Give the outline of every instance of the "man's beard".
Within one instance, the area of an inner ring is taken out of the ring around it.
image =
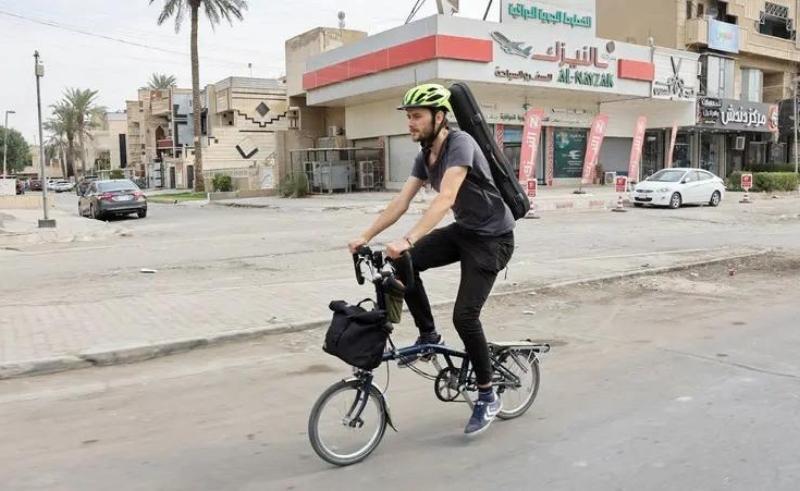
[[[413,133],[411,134],[412,140],[413,141],[417,143],[424,141],[429,138],[433,133],[434,129],[427,129],[419,132],[415,134]]]

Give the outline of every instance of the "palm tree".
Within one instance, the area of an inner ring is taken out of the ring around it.
[[[71,106],[75,120],[75,132],[78,138],[81,155],[81,167],[82,175],[86,176],[86,148],[84,142],[84,138],[93,139],[90,130],[97,127],[97,119],[105,112],[105,108],[96,104],[96,98],[99,91],[88,89],[83,89],[70,88],[65,91],[64,98],[64,102]]]
[[[176,77],[172,75],[161,74],[157,73],[153,73],[148,84],[148,88],[154,90],[167,90],[172,87],[176,85]]]
[[[247,9],[247,0],[163,0],[163,7],[157,21],[158,25],[161,25],[170,18],[174,18],[176,32],[179,32],[185,14],[188,8],[191,15],[191,56],[194,134],[194,150],[195,160],[194,164],[195,184],[195,190],[199,192],[205,191],[202,160],[201,129],[200,115],[202,110],[200,101],[198,39],[198,26],[199,12],[202,7],[213,29],[223,18],[232,24],[234,19],[243,20],[243,11]],[[150,6],[157,0],[149,0]]]
[[[62,154],[64,154],[66,165],[66,176],[70,177],[74,176],[74,142],[77,131],[77,125],[75,115],[72,107],[63,100],[51,105],[53,117],[44,124],[44,128],[52,134],[51,138],[62,142]],[[65,144],[67,148],[65,153],[63,150]]]
[[[58,157],[61,166],[62,174],[65,178],[69,177],[68,170],[66,166],[65,155],[65,147],[68,145],[64,134],[53,131],[45,140],[45,150],[47,157],[47,161],[51,161],[53,157]],[[45,123],[46,128],[49,123]]]

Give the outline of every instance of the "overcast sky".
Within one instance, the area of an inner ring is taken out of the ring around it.
[[[50,104],[59,99],[65,87],[91,88],[99,91],[99,102],[110,110],[123,110],[125,99],[135,99],[137,87],[145,85],[153,71],[175,75],[180,86],[191,87],[188,22],[176,35],[173,22],[157,27],[156,20],[163,0],[158,0],[151,6],[147,0],[0,0],[0,126],[5,109],[15,110],[18,114],[10,116],[9,127],[17,128],[31,144],[37,131],[35,78],[33,73],[33,54],[38,48],[47,72],[42,82],[43,118],[48,119]],[[253,64],[253,77],[275,77],[284,74],[284,43],[286,39],[318,26],[337,27],[337,11],[346,12],[346,28],[376,33],[402,24],[413,6],[413,0],[250,0],[245,20],[230,27],[226,23],[212,30],[203,18],[200,25],[201,86],[232,76],[249,76],[248,62]],[[489,0],[461,0],[462,16],[481,17]],[[436,13],[436,0],[427,0],[417,19]],[[489,20],[497,20],[499,0],[495,0]]]

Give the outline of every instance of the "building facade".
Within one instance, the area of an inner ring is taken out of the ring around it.
[[[485,115],[511,162],[518,167],[524,115],[529,108],[541,108],[545,113],[543,139],[538,156],[537,177],[545,185],[575,185],[580,179],[590,125],[598,114],[608,115],[608,124],[599,162],[603,170],[627,175],[634,128],[639,117],[646,116],[649,128],[658,129],[692,125],[696,119],[697,65],[698,55],[684,50],[666,49],[597,37],[597,11],[593,0],[569,0],[553,5],[530,1],[500,2],[502,14],[500,22],[437,15],[386,31],[308,59],[303,77],[303,88],[308,106],[343,108],[345,116],[345,135],[356,147],[363,142],[384,148],[386,187],[397,188],[406,180],[419,146],[409,138],[404,115],[395,110],[405,91],[418,83],[466,81],[473,89]],[[658,152],[654,166],[663,161],[663,152]],[[686,78],[676,89],[675,76]],[[659,133],[655,132],[656,141],[650,145],[658,150]]]
[[[113,170],[120,169],[128,172],[128,155],[127,144],[128,118],[125,111],[105,113],[95,121],[95,126],[90,132],[90,138],[85,139],[87,173],[98,175],[108,174]]]
[[[742,168],[767,167],[790,160],[794,129],[789,122],[793,111],[792,88],[800,62],[800,51],[795,29],[798,14],[797,2],[786,0],[597,0],[599,35],[630,42],[646,43],[651,39],[657,45],[697,52],[699,56],[699,88],[694,125],[680,125],[675,152],[676,163],[705,168],[724,176]]]
[[[127,127],[127,167],[135,177],[145,181],[148,187],[164,187],[171,188],[180,187],[181,182],[178,178],[184,176],[169,170],[175,168],[176,163],[180,162],[179,169],[183,169],[182,162],[187,148],[193,145],[192,97],[190,89],[172,87],[160,90],[144,88],[138,89],[137,100],[126,101]]]

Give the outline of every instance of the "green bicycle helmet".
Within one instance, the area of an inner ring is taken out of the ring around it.
[[[448,112],[453,112],[450,102],[450,91],[442,85],[430,83],[419,85],[407,91],[403,99],[403,104],[397,108],[403,110],[415,108],[429,108],[433,110],[442,110]]]

